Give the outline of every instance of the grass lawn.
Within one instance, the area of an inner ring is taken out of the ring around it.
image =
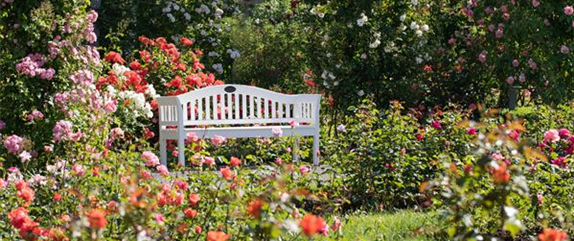
[[[343,219],[344,224],[342,230],[341,237],[337,239],[336,233],[330,232],[329,239],[325,238],[319,238],[316,240],[339,240],[360,241],[389,240],[427,241],[428,240],[446,240],[445,234],[439,232],[441,226],[436,212],[417,212],[409,210],[404,210],[391,213],[361,213],[351,214]]]

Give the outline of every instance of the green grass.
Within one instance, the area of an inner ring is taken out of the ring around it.
[[[444,234],[440,232],[441,226],[436,212],[417,212],[409,210],[404,210],[391,213],[358,213],[349,215],[343,218],[344,224],[340,236],[330,230],[329,237],[324,237],[318,238],[315,240],[330,240],[361,241],[390,240],[413,241],[447,240]]]

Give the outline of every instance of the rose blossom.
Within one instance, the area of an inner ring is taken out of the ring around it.
[[[574,14],[574,8],[571,6],[566,6],[564,9],[564,13],[569,16],[573,14]]]
[[[564,44],[561,48],[561,53],[566,54],[568,54],[570,52],[569,48],[565,45]]]
[[[11,135],[13,136],[10,136],[4,140],[4,145],[8,152],[12,154],[17,155],[23,150],[23,146],[24,138],[20,137],[16,135]]]
[[[211,142],[212,140],[212,142],[215,146],[219,146],[226,142],[226,138],[218,135],[216,135],[212,138]]]
[[[558,131],[554,129],[550,129],[544,133],[544,139],[545,143],[547,141],[556,142],[560,140],[560,136]]]
[[[159,159],[153,152],[149,151],[144,151],[140,157],[146,161],[145,165],[149,167],[151,167],[159,165],[160,163]]]
[[[281,128],[279,127],[273,127],[272,129],[272,133],[275,137],[279,137],[282,136],[283,132]]]

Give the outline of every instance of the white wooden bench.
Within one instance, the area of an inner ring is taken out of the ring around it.
[[[316,94],[287,95],[251,86],[241,85],[218,85],[195,90],[181,95],[157,98],[159,105],[160,151],[161,163],[167,165],[167,159],[166,140],[177,140],[178,146],[178,161],[179,165],[185,166],[184,146],[187,133],[194,132],[200,138],[212,138],[217,135],[228,138],[273,137],[272,129],[280,128],[284,136],[296,136],[294,160],[298,160],[298,136],[313,136],[313,164],[317,165],[319,161],[319,115],[321,95]],[[292,127],[289,123],[292,119],[300,124]]]

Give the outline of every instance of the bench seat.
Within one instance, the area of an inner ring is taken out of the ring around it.
[[[198,138],[212,138],[216,136],[231,138],[274,137],[273,129],[280,128],[283,136],[295,136],[294,151],[294,158],[297,162],[298,136],[313,136],[313,152],[312,156],[314,164],[319,164],[319,134],[320,126],[319,119],[321,95],[311,94],[287,95],[251,86],[239,85],[219,85],[199,89],[176,96],[163,96],[157,98],[159,112],[160,154],[161,163],[167,166],[167,140],[177,140],[178,154],[178,165],[185,166],[185,141],[187,133],[194,132]],[[293,127],[288,124],[293,121],[300,124]]]
[[[313,136],[315,133],[315,128],[312,126],[302,126],[302,125],[291,127],[292,126],[273,125],[267,126],[244,126],[222,127],[214,127],[192,128],[184,128],[185,134],[192,132],[196,133],[197,136],[203,138],[212,138],[216,135],[227,137],[242,138],[269,137],[274,137],[271,129],[278,128],[282,130],[282,136]],[[164,132],[167,139],[177,140],[178,136],[178,129],[166,129]]]

